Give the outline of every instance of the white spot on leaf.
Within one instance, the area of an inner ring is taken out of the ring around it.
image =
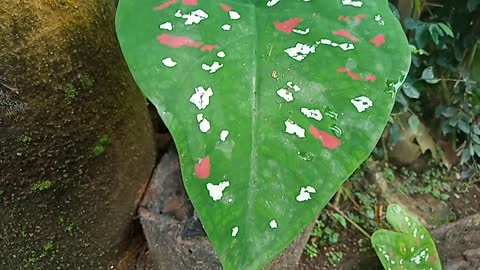
[[[362,1],[346,0],[342,0],[342,4],[346,6],[362,7],[363,3]]]
[[[298,34],[305,35],[309,33],[310,31],[310,29],[308,28],[304,30],[298,29],[293,29],[293,32]]]
[[[210,100],[209,100],[213,95],[213,91],[209,86],[208,90],[201,86],[195,88],[195,93],[191,96],[190,101],[192,103],[199,109],[201,110],[206,108],[209,104]]]
[[[177,65],[177,61],[176,63],[172,58],[169,57],[164,59],[163,58],[162,62],[165,66],[169,67],[173,67]]]
[[[271,7],[279,3],[281,1],[279,0],[272,0],[268,1],[266,5],[269,7]]]
[[[203,114],[198,114],[197,117],[197,121],[199,122],[199,126],[200,130],[204,133],[207,133],[210,129],[211,128],[210,123],[204,116]]]
[[[320,110],[316,109],[301,108],[301,112],[306,116],[309,118],[312,118],[318,121],[321,121],[323,118],[323,116]]]
[[[223,142],[225,142],[227,138],[229,135],[229,131],[227,130],[223,130],[222,132],[221,130],[220,136],[220,140]]]
[[[384,25],[385,23],[383,20],[381,15],[376,15],[374,18],[375,22],[376,22],[380,25]]]
[[[356,108],[358,112],[363,112],[367,110],[369,108],[373,106],[373,102],[369,98],[364,96],[360,96],[351,100],[351,102]]]
[[[226,31],[232,30],[231,29],[232,26],[229,24],[224,24],[221,28]]]
[[[269,224],[272,229],[274,229],[278,228],[278,225],[276,220],[274,219],[272,220],[271,220]]]
[[[229,11],[229,15],[230,19],[235,20],[241,19],[240,18],[240,14],[238,12],[231,10],[233,11]]]
[[[292,93],[287,90],[282,88],[277,91],[277,95],[284,99],[286,102],[290,102],[294,100]]]
[[[287,120],[285,123],[286,128],[285,132],[292,135],[295,135],[300,138],[305,138],[305,129],[302,128],[296,124],[292,121],[291,120]]]
[[[217,53],[217,56],[221,58],[224,58],[225,57],[225,53],[222,51],[221,51]]]
[[[295,92],[299,92],[301,90],[300,87],[292,82],[287,82],[287,86],[290,88],[292,88]]]
[[[349,43],[345,43],[339,44],[332,41],[328,39],[322,39],[315,44],[320,45],[326,45],[334,47],[337,47],[343,50],[343,51],[347,51],[355,49],[355,47],[354,45]]]
[[[306,186],[308,187],[302,187],[299,194],[296,198],[297,201],[302,202],[306,201],[311,200],[311,193],[316,193],[316,189],[310,186]]]
[[[226,181],[222,182],[217,185],[210,183],[209,182],[206,186],[209,192],[209,196],[215,201],[220,201],[223,196],[223,192],[226,188],[230,186],[230,182],[229,181]]]
[[[173,30],[173,26],[171,22],[166,22],[160,25],[160,29],[166,30],[170,31]]]
[[[239,231],[239,227],[238,226],[233,228],[232,229],[232,237],[236,237]]]
[[[310,46],[305,44],[299,43],[297,43],[295,47],[289,48],[283,51],[289,55],[289,56],[298,61],[302,61],[303,60],[310,54],[315,53],[316,47],[317,46]]]
[[[210,65],[204,64],[202,65],[202,69],[209,72],[210,73],[214,73],[219,70],[219,69],[223,67],[223,64],[218,63],[220,62],[215,61],[212,65],[208,66]]]
[[[186,19],[185,24],[186,25],[198,24],[203,20],[208,18],[208,14],[202,10],[200,9],[199,9],[187,14],[182,14],[180,9],[175,13],[175,17],[182,18]]]

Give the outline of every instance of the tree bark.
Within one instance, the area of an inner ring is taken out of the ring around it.
[[[115,4],[110,0],[87,1],[61,0],[0,0],[0,269],[109,269],[118,255],[125,247],[133,214],[136,208],[137,193],[148,180],[155,161],[155,152],[150,121],[145,101],[132,80],[116,42],[114,26]]]

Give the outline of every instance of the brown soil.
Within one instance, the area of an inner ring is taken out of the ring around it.
[[[116,42],[113,22],[115,9],[113,1],[35,0],[0,0],[0,229],[0,269],[107,269],[125,245],[135,207],[136,193],[150,176],[155,160],[153,139],[145,102],[130,76]],[[93,150],[102,135],[108,136],[108,143],[103,143],[104,151],[98,148],[96,155]],[[52,183],[44,190],[35,189],[35,184],[47,180]],[[70,89],[70,101],[66,93]]]

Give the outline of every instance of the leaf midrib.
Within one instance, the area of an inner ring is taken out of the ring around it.
[[[247,208],[247,219],[249,219],[251,214],[250,213],[253,207],[250,204],[251,202],[255,202],[255,194],[257,171],[256,163],[257,157],[256,139],[257,127],[257,105],[258,107],[257,98],[258,72],[257,63],[258,34],[257,15],[257,8],[254,3],[253,6],[253,24],[255,30],[253,34],[254,42],[253,40],[254,50],[254,59],[252,68],[253,68],[255,76],[254,77],[252,89],[252,115],[251,119],[252,131],[251,143],[252,143],[251,149],[250,166],[250,179],[248,187],[247,202],[249,205]]]

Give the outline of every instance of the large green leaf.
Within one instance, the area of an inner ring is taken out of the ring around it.
[[[282,251],[314,218],[345,180],[370,153],[382,132],[394,102],[394,96],[406,75],[410,62],[408,44],[399,23],[390,12],[387,1],[315,0],[226,1],[204,0],[121,0],[118,7],[117,32],[126,59],[139,87],[156,106],[162,118],[172,133],[180,155],[182,172],[188,194],[225,269],[260,269]]]
[[[372,244],[384,268],[388,270],[407,270],[414,269],[437,270],[441,270],[440,260],[434,243],[427,229],[423,226],[413,217],[397,205],[390,205],[387,211],[387,219],[395,231],[381,230],[376,231],[372,236]]]

